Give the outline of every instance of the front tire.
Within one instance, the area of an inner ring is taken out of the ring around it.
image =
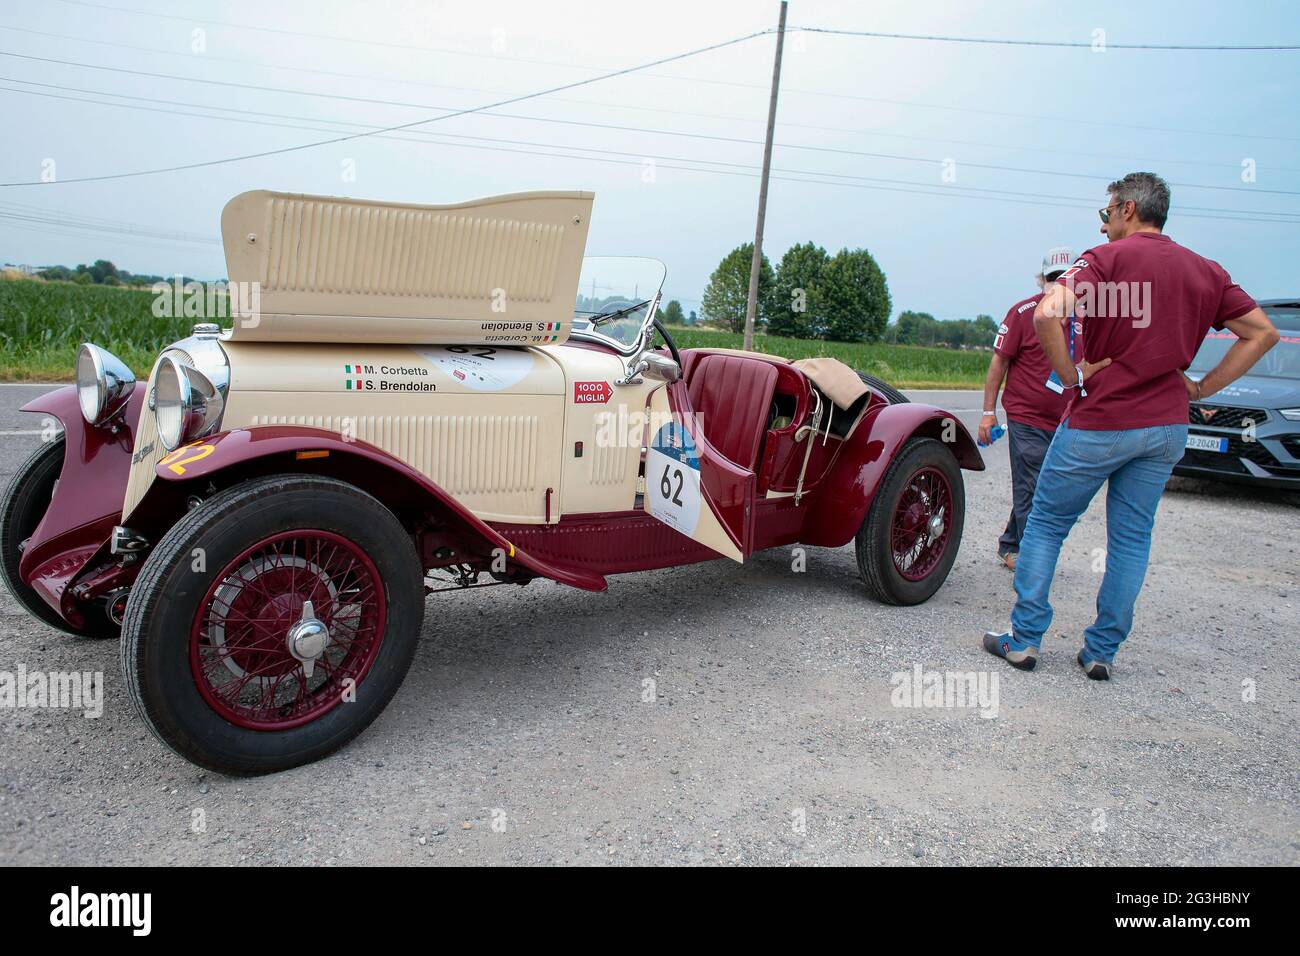
[[[423,573],[411,539],[393,514],[376,499],[345,482],[310,476],[281,476],[247,481],[209,500],[179,521],[153,549],[131,591],[123,627],[122,662],[126,686],[139,713],[159,739],[194,764],[228,775],[254,775],[279,771],[322,758],[345,745],[377,718],[399,687],[413,659],[424,612]]]
[[[964,488],[960,468],[952,452],[941,442],[928,438],[913,438],[904,444],[889,466],[854,542],[860,574],[870,594],[883,604],[913,605],[925,602],[942,586],[956,557],[964,525]]]
[[[48,625],[75,636],[103,638],[118,637],[119,631],[99,604],[82,608],[86,624],[80,629],[73,627],[34,590],[23,582],[19,574],[20,545],[34,533],[48,509],[62,469],[66,440],[60,439],[44,443],[17,469],[0,500],[0,575],[15,598],[30,614]]]

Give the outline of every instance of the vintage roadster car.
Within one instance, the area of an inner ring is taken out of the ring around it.
[[[412,660],[430,592],[543,579],[601,592],[609,576],[801,544],[837,548],[853,541],[866,592],[893,605],[922,603],[942,585],[957,554],[964,518],[963,468],[984,468],[972,438],[954,418],[827,359],[803,362],[725,349],[679,349],[655,316],[665,270],[652,259],[583,259],[593,195],[579,192],[526,193],[449,206],[411,206],[257,191],[233,198],[221,216],[233,305],[228,328],[205,322],[161,353],[142,388],[121,361],[92,343],[81,347],[74,385],[51,392],[24,407],[61,421],[63,431],[21,467],[4,496],[0,533],[5,583],[35,618],[77,635],[119,636],[125,685],[143,720],[164,743],[196,764],[227,774],[262,774],[321,758],[363,731],[393,697]]]

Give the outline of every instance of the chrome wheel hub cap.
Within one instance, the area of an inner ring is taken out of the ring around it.
[[[289,629],[286,639],[288,652],[302,663],[305,676],[309,679],[313,673],[315,660],[322,654],[329,642],[329,631],[324,623],[315,617],[313,603],[309,600],[304,602],[300,619]]]

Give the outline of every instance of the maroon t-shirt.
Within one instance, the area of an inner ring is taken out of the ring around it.
[[[1187,424],[1189,408],[1182,372],[1189,366],[1208,331],[1247,313],[1257,305],[1220,265],[1181,246],[1162,234],[1144,232],[1088,250],[1057,281],[1079,296],[1074,310],[1084,326],[1088,360],[1095,362],[1110,357],[1111,365],[1095,373],[1085,384],[1086,397],[1073,388],[1066,393],[1071,400],[1066,413],[1071,427],[1092,430],[1125,430],[1167,424]]]
[[[1010,360],[1002,403],[1009,420],[1047,430],[1054,430],[1059,424],[1069,397],[1053,391],[1044,384],[1053,371],[1039,343],[1033,322],[1035,308],[1043,295],[1039,293],[1013,305],[1000,325],[994,344],[994,351]]]

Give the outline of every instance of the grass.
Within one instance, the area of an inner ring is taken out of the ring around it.
[[[92,341],[121,358],[142,378],[146,376],[161,348],[187,335],[197,318],[157,318],[152,311],[154,296],[150,291],[93,285],[15,279],[0,282],[0,381],[72,381],[77,350],[82,342]],[[988,365],[988,353],[884,344],[857,344],[791,339],[757,334],[755,350],[792,359],[828,355],[901,388],[980,388]],[[680,347],[741,347],[742,335],[708,329],[676,327],[671,332]]]
[[[989,354],[984,352],[877,343],[849,343],[796,339],[756,334],[754,342],[755,351],[796,359],[826,356],[835,358],[856,369],[878,377],[897,387],[910,388],[981,388],[988,368]],[[699,347],[741,348],[743,336],[739,333],[724,332],[710,329],[670,327],[669,331],[680,348]]]
[[[149,291],[106,286],[24,280],[0,281],[0,381],[72,381],[78,347],[89,340],[117,355],[139,375],[147,374],[162,347],[186,336],[196,320],[192,318],[157,318],[152,314],[153,294]]]

